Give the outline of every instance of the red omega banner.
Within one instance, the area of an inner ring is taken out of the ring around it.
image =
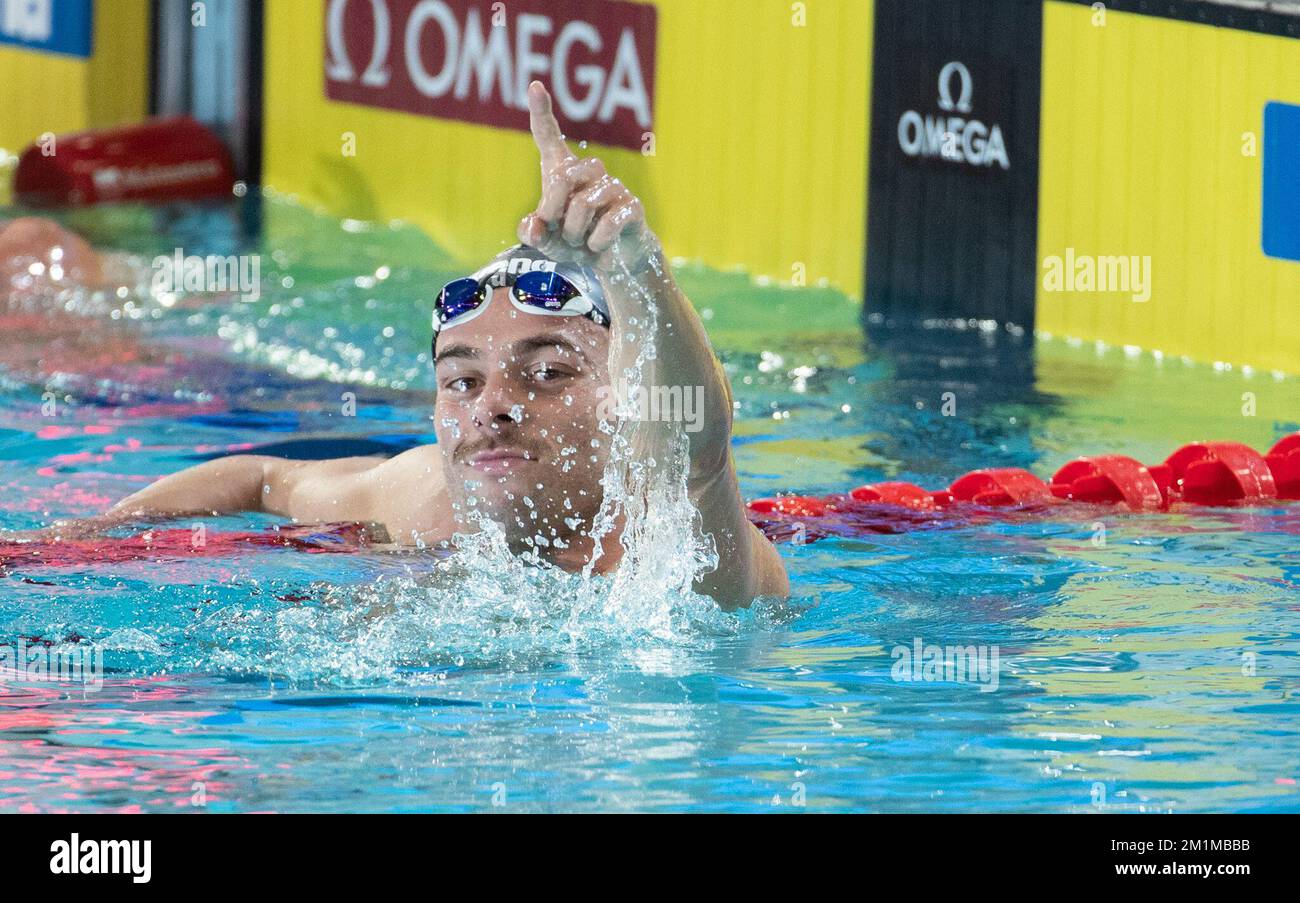
[[[622,0],[512,0],[508,3],[485,0],[325,0],[324,91],[329,99],[428,116],[520,130],[528,130],[526,87],[535,78],[545,82],[553,95],[558,120],[570,138],[635,149],[642,147],[653,127],[657,11],[654,6]]]

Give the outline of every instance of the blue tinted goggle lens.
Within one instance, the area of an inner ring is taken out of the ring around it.
[[[516,305],[536,308],[540,311],[585,316],[602,326],[609,327],[609,315],[567,277],[554,272],[531,271],[519,275],[509,282],[512,299]],[[480,281],[470,277],[465,277],[446,284],[440,292],[434,306],[435,314],[433,326],[434,342],[443,327],[481,307],[490,297],[490,276]]]
[[[560,274],[536,271],[520,274],[512,286],[513,297],[520,303],[554,311],[561,310],[570,300],[581,295],[581,291],[569,280]],[[440,322],[445,324],[478,308],[487,298],[486,286],[471,278],[466,277],[447,284],[440,293],[436,306]]]
[[[444,324],[477,308],[486,300],[486,294],[479,282],[471,278],[461,278],[445,285],[439,295],[436,307],[440,322]]]
[[[551,272],[534,271],[522,274],[516,280],[513,288],[515,299],[521,303],[538,307],[548,310],[561,310],[567,302],[581,294],[578,288],[562,275]]]

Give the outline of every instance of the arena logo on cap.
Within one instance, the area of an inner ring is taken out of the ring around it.
[[[517,256],[506,259],[495,261],[482,268],[471,277],[477,280],[495,280],[506,275],[517,276],[527,272],[555,272],[557,265],[556,261],[544,258],[538,258],[522,256]],[[499,285],[505,282],[495,281],[492,283]]]
[[[509,4],[484,0],[325,0],[325,93],[329,99],[385,108],[416,114],[527,131],[528,125],[526,87],[535,78],[546,82],[555,100],[557,118],[569,136],[639,150],[652,128],[657,11],[654,6],[622,0],[513,0]]]
[[[992,167],[995,163],[1005,170],[1011,168],[1001,127],[995,123],[990,127],[980,120],[966,117],[973,109],[974,79],[965,63],[955,60],[946,63],[940,71],[938,79],[938,105],[944,113],[923,115],[915,110],[904,111],[898,125],[899,144],[904,153],[912,157],[937,158],[978,167]],[[959,87],[955,100],[953,90],[954,83]]]

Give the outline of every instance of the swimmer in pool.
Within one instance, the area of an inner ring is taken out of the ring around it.
[[[744,605],[761,596],[784,598],[790,589],[783,564],[773,545],[747,520],[729,448],[733,408],[730,388],[696,312],[673,278],[659,241],[647,225],[642,203],[595,158],[580,158],[568,147],[552,111],[550,94],[536,81],[528,89],[531,129],[541,160],[541,201],[517,226],[520,245],[505,252],[471,276],[451,282],[440,292],[433,316],[436,393],[433,420],[438,441],[385,460],[363,457],[308,462],[254,455],[227,456],[165,477],[116,504],[95,526],[135,519],[260,510],[304,523],[353,522],[380,525],[394,543],[434,545],[477,529],[476,511],[501,525],[517,554],[535,548],[543,558],[566,570],[580,571],[598,550],[597,573],[616,569],[623,551],[616,529],[596,550],[590,529],[603,500],[601,480],[610,452],[609,436],[599,426],[615,407],[612,376],[633,366],[652,298],[658,314],[653,337],[658,356],[641,371],[645,387],[669,385],[703,401],[688,435],[688,492],[716,546],[720,565],[696,584],[724,605]],[[640,461],[663,455],[667,432],[661,423],[645,423],[635,453]]]

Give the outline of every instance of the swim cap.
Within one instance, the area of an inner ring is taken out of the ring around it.
[[[518,244],[499,253],[487,264],[469,277],[494,288],[510,285],[519,274],[532,271],[555,272],[572,282],[604,317],[606,324],[611,322],[610,311],[601,283],[594,269],[577,263],[556,261],[537,249],[523,244]]]

